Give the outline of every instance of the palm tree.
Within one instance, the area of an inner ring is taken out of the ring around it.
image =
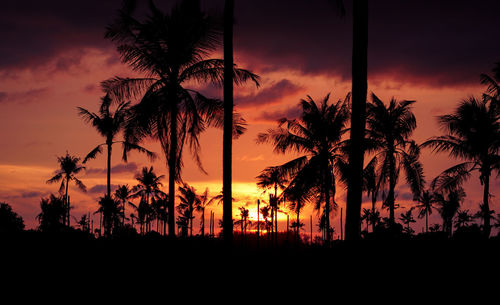
[[[458,210],[457,213],[457,217],[456,221],[455,226],[457,229],[461,228],[465,226],[468,226],[473,219],[473,215],[470,214],[469,210]]]
[[[178,187],[179,193],[178,197],[180,201],[178,207],[178,211],[182,213],[186,219],[189,230],[189,235],[192,236],[192,232],[194,215],[193,213],[196,205],[198,205],[199,197],[196,193],[195,187],[190,186],[186,183],[182,184],[184,185]]]
[[[150,208],[150,203],[153,198],[158,199],[162,196],[166,196],[166,194],[159,189],[164,185],[160,182],[164,177],[164,175],[157,176],[154,172],[152,165],[149,169],[147,167],[143,167],[141,173],[136,174],[135,178],[139,183],[131,190],[135,193],[131,196],[137,199],[137,197],[141,198],[142,210],[147,210],[146,217],[145,221],[147,225],[147,231],[149,231],[149,225],[151,220],[151,216],[149,212]],[[169,213],[171,212],[169,209]]]
[[[185,0],[173,8],[169,16],[163,13],[150,1],[150,15],[145,22],[140,22],[132,16],[134,5],[126,5],[120,12],[119,18],[107,28],[106,37],[117,43],[122,61],[129,64],[134,70],[147,74],[144,78],[126,78],[116,77],[103,82],[104,90],[125,100],[131,97],[140,97],[140,102],[131,108],[131,115],[126,132],[126,137],[132,143],[138,143],[147,136],[160,141],[169,169],[169,234],[175,237],[175,219],[174,215],[175,183],[180,181],[182,163],[181,159],[184,143],[188,143],[195,161],[203,172],[199,155],[199,135],[210,125],[221,127],[223,123],[223,103],[219,100],[207,98],[197,91],[185,88],[184,84],[191,81],[215,83],[221,85],[224,78],[224,60],[205,58],[220,45],[220,31],[215,22],[201,11],[199,0]],[[238,84],[250,79],[256,82],[258,77],[248,71],[233,67],[234,82]]]
[[[410,224],[416,222],[412,214],[414,207],[412,207],[405,213],[401,213],[400,218],[400,219],[405,226],[406,224],[406,226],[405,230],[407,234],[411,235],[414,231],[411,229]]]
[[[246,236],[248,223],[249,214],[249,210],[244,207],[239,207],[240,215],[240,220],[234,223],[236,224],[240,224],[241,230],[241,234],[245,236]]]
[[[491,217],[489,216],[490,178],[493,172],[500,173],[500,105],[497,101],[490,99],[477,100],[473,97],[461,102],[457,109],[452,114],[439,116],[439,124],[447,133],[446,135],[433,137],[421,145],[432,148],[434,152],[448,152],[451,157],[466,161],[449,168],[442,172],[433,182],[437,189],[453,190],[469,179],[472,171],[478,171],[480,182],[483,187],[483,204],[485,211],[484,226],[483,231],[486,237],[490,235],[491,227]]]
[[[429,231],[428,220],[429,215],[431,215],[434,207],[433,204],[437,202],[437,200],[435,194],[428,190],[424,190],[417,198],[415,198],[418,203],[420,203],[415,207],[420,210],[419,211],[418,218],[422,218],[425,217],[426,229],[426,233],[430,232]]]
[[[378,161],[376,157],[373,157],[369,163],[366,166],[363,171],[363,188],[367,195],[371,197],[372,209],[370,214],[369,219],[372,224],[372,231],[375,231],[375,227],[377,223],[373,217],[378,213],[376,210],[376,203],[380,186],[380,181],[378,178],[376,170],[377,162]]]
[[[296,216],[296,221],[292,223],[292,227],[296,229],[295,234],[296,232],[296,239],[298,242],[300,235],[300,227],[301,229],[300,214],[301,210],[305,207],[305,197],[302,196],[302,191],[298,188],[291,187],[287,187],[283,192],[281,196],[287,199],[289,209],[295,212]]]
[[[361,218],[361,224],[364,221],[366,221],[366,233],[368,233],[369,226],[371,217],[371,210],[366,208],[363,208]]]
[[[168,221],[168,204],[169,200],[168,198],[168,194],[159,194],[157,197],[153,197],[151,205],[152,207],[152,212],[154,213],[157,223],[157,232],[160,232],[160,226],[162,226],[162,234],[166,236],[167,228],[166,228]]]
[[[278,129],[271,129],[264,133],[259,133],[257,143],[273,143],[275,153],[297,152],[303,155],[278,167],[281,172],[281,176],[288,178],[290,182],[288,187],[292,189],[301,189],[303,200],[307,201],[316,200],[316,208],[320,209],[322,203],[324,202],[324,211],[328,228],[332,201],[335,208],[336,204],[334,200],[335,194],[335,179],[334,170],[337,160],[342,157],[339,153],[344,146],[341,140],[346,131],[345,127],[349,116],[348,107],[348,99],[329,105],[329,95],[327,95],[319,105],[310,97],[300,102],[302,113],[301,118],[292,120],[285,118],[279,120]],[[327,242],[331,240],[328,229],[327,234]]]
[[[348,163],[350,167],[348,182],[346,206],[346,240],[355,240],[360,238],[360,215],[361,211],[364,157],[365,148],[364,143],[366,118],[367,82],[368,30],[368,0],[355,0],[352,7],[353,23],[352,73],[352,99],[351,122],[350,141],[351,143],[348,158]],[[342,3],[342,1],[337,0],[337,3]]]
[[[453,223],[453,219],[460,207],[461,203],[465,197],[465,191],[460,187],[458,188],[447,191],[446,196],[440,193],[436,194],[437,202],[439,206],[438,210],[443,221],[443,231],[447,233],[450,237],[452,235]]]
[[[97,211],[99,213],[102,215],[102,224],[104,228],[104,236],[109,237],[113,232],[120,224],[120,220],[122,213],[122,208],[119,201],[114,199],[106,194],[105,196],[101,197],[98,203],[99,207]]]
[[[111,103],[112,101],[108,93],[101,100],[101,106],[98,114],[89,111],[81,107],[77,107],[80,116],[85,122],[90,124],[97,130],[99,134],[105,138],[105,142],[98,145],[86,155],[83,161],[84,164],[90,159],[96,158],[97,154],[102,153],[104,146],[107,150],[107,196],[111,197],[111,185],[110,181],[111,171],[111,157],[113,144],[120,143],[123,145],[123,161],[127,162],[127,155],[130,150],[136,150],[146,154],[152,161],[155,157],[155,154],[144,148],[136,144],[126,141],[115,141],[115,138],[120,131],[124,128],[129,109],[130,102],[120,102],[113,114],[110,110]]]
[[[492,76],[485,74],[481,74],[480,79],[482,84],[488,86],[487,91],[485,95],[486,98],[491,99],[498,99],[500,96],[500,62],[497,62],[492,70],[493,74]]]
[[[64,225],[70,226],[70,206],[68,194],[68,190],[70,181],[74,181],[77,186],[83,191],[86,192],[86,186],[75,176],[86,168],[79,164],[80,158],[73,156],[71,156],[67,151],[65,156],[57,157],[59,165],[59,170],[55,171],[54,176],[47,181],[48,184],[53,183],[61,181],[59,193],[64,193],[63,199],[65,204],[66,212],[66,216],[63,220]]]
[[[129,200],[132,196],[133,195],[132,190],[127,184],[124,185],[119,185],[114,194],[115,199],[119,200],[121,202],[122,206],[122,225],[126,224],[125,223],[126,207],[127,204],[130,204]]]
[[[57,197],[52,194],[47,198],[42,198],[40,204],[41,211],[36,217],[39,222],[39,230],[43,232],[47,232],[60,231],[64,227],[64,223],[66,216],[66,208],[64,199],[61,196]]]
[[[278,193],[277,195],[278,188],[283,189],[285,188],[285,183],[287,182],[287,178],[283,174],[279,167],[271,166],[264,169],[256,178],[258,187],[265,189],[274,188],[274,195],[271,194],[269,202],[271,207],[271,217],[275,219],[271,220],[274,221],[275,238],[277,241],[277,218],[279,202]]]
[[[410,138],[416,127],[416,119],[410,108],[414,101],[397,101],[393,98],[387,107],[375,94],[372,94],[372,103],[368,103],[367,130],[369,150],[374,151],[379,162],[378,175],[380,180],[379,184],[383,186],[388,184],[388,193],[385,203],[389,208],[389,225],[395,224],[395,189],[398,179],[401,166],[406,174],[406,180],[410,187],[414,197],[418,197],[422,191],[424,184],[423,168],[419,160],[420,152],[419,146]]]
[[[199,212],[201,212],[200,231],[201,236],[205,236],[205,211],[206,207],[210,204],[209,195],[208,196],[209,190],[207,187],[204,192],[200,196],[199,194],[198,199],[195,203],[195,210]]]

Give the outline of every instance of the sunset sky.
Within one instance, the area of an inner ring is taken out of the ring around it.
[[[0,131],[2,144],[0,148],[0,200],[9,203],[23,218],[28,229],[37,227],[36,215],[40,212],[40,199],[58,191],[59,185],[49,185],[45,183],[57,168],[57,157],[67,153],[82,157],[103,140],[92,127],[85,124],[77,115],[78,106],[97,112],[101,95],[100,82],[114,76],[136,76],[127,65],[121,63],[114,44],[104,39],[105,26],[112,22],[122,0],[48,1],[19,0],[2,2],[0,13]],[[259,75],[262,81],[259,89],[250,84],[235,88],[235,105],[248,123],[248,131],[233,144],[233,175],[234,219],[239,217],[238,207],[255,208],[255,199],[268,197],[256,187],[256,177],[264,167],[280,164],[291,159],[294,155],[275,155],[270,145],[255,143],[257,134],[276,126],[276,120],[283,117],[294,118],[299,114],[297,103],[308,95],[318,101],[330,92],[332,101],[344,98],[351,88],[351,56],[352,36],[351,1],[346,1],[347,15],[340,18],[333,0],[236,0],[235,63]],[[479,74],[490,73],[494,63],[500,61],[500,42],[498,38],[500,1],[370,0],[368,70],[368,94],[374,93],[386,103],[394,96],[397,100],[416,100],[414,112],[418,120],[414,138],[419,144],[433,135],[443,134],[437,125],[436,116],[450,113],[462,99],[472,96],[479,97],[485,88],[479,82]],[[183,179],[201,192],[208,186],[212,195],[219,194],[222,186],[222,130],[210,129],[201,137],[202,159],[208,175],[201,173],[186,150],[184,157]],[[76,217],[97,210],[97,200],[105,191],[105,155],[86,163],[87,171],[79,176],[89,189],[86,194],[70,186],[73,209],[71,214]],[[144,156],[132,152],[127,164],[122,162],[117,148],[113,157],[112,185],[135,184],[134,175],[144,166],[154,165],[155,172],[166,175],[163,181],[166,191],[168,183],[168,172],[159,145],[154,142],[144,142],[145,146],[162,156],[152,165]],[[427,183],[443,170],[456,163],[445,154],[433,155],[426,149],[422,159]],[[476,174],[466,184],[467,197],[462,208],[477,212],[482,190]],[[403,207],[395,212],[397,216],[414,204],[402,174],[397,189],[397,201]],[[223,0],[202,0],[203,6],[211,13],[222,14]],[[193,87],[213,97],[222,97],[221,89],[194,83]],[[317,213],[308,206],[303,214],[307,229],[310,215],[317,221]],[[491,179],[491,193],[499,196],[500,179]],[[340,207],[345,207],[345,194],[342,186],[336,197]],[[491,209],[500,211],[499,197],[492,197]],[[168,8],[176,1],[156,0],[160,7]],[[339,212],[331,218],[335,230],[339,232]],[[222,206],[211,206],[219,220],[222,214]],[[429,222],[442,224],[436,211]],[[412,226],[419,233],[422,229],[422,220]],[[222,57],[220,50],[212,57]]]

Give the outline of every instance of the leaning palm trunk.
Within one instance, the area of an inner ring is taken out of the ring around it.
[[[233,122],[233,30],[234,8],[234,0],[226,0],[224,10],[224,93],[224,116],[223,139],[223,235],[226,244],[231,245],[233,238],[232,203],[232,144]]]
[[[368,38],[368,0],[358,0],[353,2],[353,39],[352,62],[352,105],[351,128],[351,146],[349,154],[349,163],[351,168],[348,183],[346,218],[346,240],[354,240],[360,238],[360,219],[362,195],[362,178],[364,154],[364,148],[363,143],[366,119],[365,115],[367,91],[367,60]]]

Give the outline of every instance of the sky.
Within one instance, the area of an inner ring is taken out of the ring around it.
[[[97,111],[101,95],[100,82],[115,76],[133,76],[138,74],[120,61],[115,45],[104,38],[105,27],[112,22],[121,0],[92,0],[72,2],[59,0],[20,0],[1,3],[0,13],[0,116],[0,200],[8,203],[23,217],[27,228],[36,228],[40,199],[58,191],[59,185],[45,184],[57,168],[57,157],[69,153],[82,158],[104,140],[78,117],[76,107]],[[299,115],[298,102],[309,95],[318,102],[329,93],[332,101],[343,99],[350,90],[352,37],[351,1],[346,1],[346,16],[340,17],[333,0],[305,0],[238,0],[236,4],[234,38],[235,63],[261,76],[261,85],[258,89],[249,84],[235,88],[235,106],[248,122],[247,132],[233,143],[233,166],[234,218],[238,218],[238,207],[244,206],[254,211],[256,198],[264,199],[267,195],[256,187],[256,176],[267,166],[282,164],[297,155],[276,155],[269,144],[256,144],[256,135],[276,126],[276,120],[283,117],[294,118]],[[490,73],[494,63],[500,61],[500,42],[498,38],[500,2],[494,0],[468,1],[376,0],[369,3],[368,94],[374,93],[386,103],[391,99],[416,101],[413,110],[417,119],[417,128],[413,136],[419,144],[432,136],[441,134],[436,117],[453,111],[460,101],[471,96],[479,97],[485,88],[479,82],[480,73]],[[210,129],[201,136],[202,162],[208,174],[202,174],[186,152],[184,158],[183,179],[202,193],[207,186],[213,196],[221,191],[222,169],[222,130]],[[87,171],[79,176],[89,190],[86,194],[71,185],[72,215],[77,217],[97,209],[96,201],[105,191],[105,156],[86,163]],[[157,173],[166,175],[163,181],[166,190],[168,183],[168,173],[163,156],[153,163],[137,153],[132,153],[127,164],[121,161],[118,153],[112,159],[112,185],[136,184],[134,176],[143,166],[153,166]],[[443,154],[437,155],[425,150],[422,157],[427,182],[446,168],[459,162]],[[482,190],[476,174],[466,184],[467,197],[461,208],[477,212]],[[397,189],[398,215],[415,204],[401,175]],[[211,14],[222,14],[223,0],[202,0],[203,7]],[[221,97],[221,90],[202,84],[192,84],[196,88],[215,97]],[[303,213],[307,229],[310,214],[316,222],[317,212],[308,206]],[[345,193],[341,185],[335,201],[345,210]],[[494,196],[499,190],[500,179],[493,179],[490,187]],[[159,6],[168,10],[175,1],[155,0]],[[158,143],[147,141],[143,145],[160,154]],[[332,225],[339,231],[340,211],[332,217]],[[220,220],[223,207],[215,205],[211,208]],[[492,209],[500,211],[497,197],[492,197]],[[423,223],[421,219],[412,227],[419,233],[422,229]],[[441,223],[436,211],[431,218],[431,223]],[[282,229],[286,219],[285,213],[280,215]],[[212,54],[211,58],[222,57],[220,50]]]

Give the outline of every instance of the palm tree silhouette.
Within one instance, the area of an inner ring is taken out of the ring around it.
[[[196,192],[195,188],[193,186],[189,186],[187,183],[183,183],[183,185],[178,187],[179,193],[178,197],[180,201],[178,207],[178,211],[183,214],[186,220],[189,230],[189,235],[192,236],[193,223],[195,206],[197,206],[200,199]]]
[[[39,226],[38,229],[43,232],[49,232],[60,231],[64,227],[64,223],[66,216],[66,208],[64,199],[61,197],[57,197],[52,194],[47,198],[42,198],[40,202],[41,211],[36,217],[39,222]]]
[[[135,193],[131,196],[137,198],[138,196],[141,200],[139,207],[143,213],[145,217],[145,221],[147,225],[147,230],[149,233],[150,227],[151,215],[150,211],[151,209],[150,205],[153,198],[158,199],[162,196],[166,196],[166,194],[159,188],[163,186],[161,181],[164,177],[164,175],[157,176],[152,166],[148,169],[147,167],[143,167],[140,173],[136,174],[135,178],[139,183],[131,190]],[[170,209],[168,212],[171,213]]]
[[[204,192],[202,194],[198,196],[198,200],[195,203],[195,210],[199,212],[201,212],[200,231],[201,236],[205,236],[205,212],[206,208],[210,203],[209,195],[209,190],[207,187]]]
[[[114,199],[106,194],[102,197],[100,199],[98,203],[99,207],[96,212],[102,214],[102,224],[104,228],[104,236],[109,237],[113,233],[114,229],[118,228],[121,223],[120,219],[122,214],[122,208],[119,201]]]
[[[132,194],[132,190],[127,184],[123,185],[119,185],[114,194],[115,199],[119,200],[121,202],[122,206],[122,225],[126,224],[125,223],[126,207],[127,204],[130,204],[129,199],[132,198],[133,192]]]
[[[469,210],[458,210],[457,213],[455,227],[458,229],[467,226],[472,222],[474,217],[472,216],[474,215],[470,214]]]
[[[224,60],[205,58],[220,45],[220,31],[215,22],[201,11],[199,0],[185,0],[174,7],[169,15],[165,14],[154,5],[153,1],[149,1],[150,15],[145,22],[140,22],[132,16],[134,5],[126,5],[120,11],[118,19],[106,29],[106,37],[117,43],[119,52],[123,62],[128,63],[134,70],[147,74],[142,78],[129,78],[115,77],[102,83],[104,90],[120,98],[140,97],[140,102],[131,108],[131,115],[126,132],[126,138],[132,143],[137,143],[146,137],[159,140],[169,168],[169,234],[175,237],[175,219],[174,215],[175,183],[180,181],[182,163],[181,159],[184,143],[188,143],[195,161],[203,172],[199,155],[200,148],[198,138],[208,125],[221,127],[223,123],[223,103],[219,100],[207,98],[197,91],[185,88],[184,84],[190,82],[207,82],[222,85],[224,77]],[[256,82],[258,77],[248,71],[233,67],[234,82],[238,84],[250,79]]]
[[[458,164],[447,169],[434,179],[433,183],[438,189],[453,190],[469,179],[473,171],[479,171],[480,182],[483,187],[483,206],[486,211],[484,221],[484,235],[489,237],[491,229],[491,222],[489,214],[490,180],[491,174],[500,170],[500,105],[498,101],[486,99],[479,101],[472,97],[461,102],[457,109],[452,114],[439,116],[439,124],[447,131],[446,135],[433,137],[421,145],[432,148],[434,153],[447,151],[451,157],[464,160],[465,162]]]
[[[269,202],[271,207],[271,218],[273,218],[274,223],[275,241],[277,241],[277,220],[278,208],[280,200],[277,193],[278,188],[283,189],[285,188],[285,183],[288,181],[282,170],[278,167],[274,166],[271,166],[264,169],[256,178],[258,187],[263,189],[267,189],[274,188],[274,194],[271,194]]]
[[[81,107],[77,107],[79,116],[87,123],[91,124],[98,132],[102,136],[105,138],[105,142],[98,145],[87,154],[83,161],[84,165],[88,160],[96,158],[97,154],[102,153],[102,149],[105,145],[107,149],[107,196],[111,197],[111,157],[113,144],[121,143],[123,146],[123,161],[127,162],[127,155],[130,150],[136,150],[146,154],[152,161],[156,158],[155,154],[144,148],[136,144],[126,141],[115,141],[115,138],[120,131],[124,128],[128,113],[129,113],[129,102],[120,102],[113,114],[110,110],[110,108],[112,101],[108,93],[105,96],[101,98],[101,106],[98,114],[89,111]]]
[[[379,191],[380,185],[380,180],[377,174],[376,169],[377,163],[378,161],[376,157],[373,157],[369,163],[365,166],[363,173],[363,188],[367,195],[371,197],[372,209],[369,215],[369,219],[372,224],[372,231],[375,231],[375,227],[377,223],[375,216],[378,212],[376,210],[376,203]],[[342,180],[346,181],[346,177]],[[343,176],[349,176],[344,174]],[[349,167],[345,167],[346,169]]]
[[[83,191],[86,192],[86,186],[75,176],[86,168],[79,164],[80,158],[71,155],[67,151],[65,156],[57,157],[57,160],[59,164],[59,169],[55,171],[54,176],[47,181],[48,184],[55,183],[61,181],[59,193],[64,193],[63,199],[65,204],[66,211],[66,215],[63,220],[64,225],[70,226],[70,206],[68,192],[69,185],[70,181],[74,181],[77,186]]]
[[[443,231],[447,233],[448,237],[452,235],[453,224],[453,220],[458,211],[460,207],[461,203],[465,197],[465,191],[460,187],[447,191],[445,195],[440,193],[436,194],[436,197],[438,205],[438,210],[440,215],[443,220]]]
[[[418,218],[425,218],[426,229],[426,233],[430,232],[429,231],[428,220],[429,215],[431,215],[434,207],[433,204],[437,202],[437,199],[434,193],[429,190],[424,190],[419,196],[415,198],[418,203],[416,207],[419,211]]]
[[[278,120],[278,129],[271,129],[264,133],[259,133],[257,143],[273,143],[275,153],[285,153],[290,151],[305,154],[278,167],[282,172],[281,176],[290,178],[288,187],[302,190],[302,196],[305,201],[317,200],[316,208],[320,208],[322,202],[324,202],[324,211],[328,228],[331,205],[335,206],[335,179],[334,170],[337,160],[342,157],[339,153],[344,146],[341,140],[346,131],[345,127],[349,118],[348,105],[348,99],[329,105],[329,95],[327,95],[319,105],[309,96],[299,104],[302,109],[302,118],[292,120],[285,118]],[[327,242],[331,240],[328,229],[327,236]]]
[[[244,207],[239,207],[240,215],[240,220],[236,221],[235,223],[236,225],[239,224],[241,229],[241,234],[245,236],[246,237],[248,222],[249,214],[249,210]]]
[[[405,230],[407,234],[411,235],[414,231],[411,229],[410,224],[416,222],[412,214],[414,207],[411,207],[407,212],[403,213],[401,213],[400,218],[400,219],[405,226],[406,224]]]
[[[160,232],[160,226],[162,226],[162,234],[165,235],[167,231],[166,228],[168,220],[168,204],[169,200],[168,198],[168,194],[159,194],[157,197],[153,197],[152,200],[151,207],[157,222],[157,232]]]
[[[481,74],[480,79],[481,83],[487,86],[487,92],[485,95],[486,98],[491,99],[498,99],[500,96],[500,62],[497,62],[492,70],[493,74],[492,76],[491,76],[487,74]]]
[[[419,160],[420,152],[419,146],[410,138],[416,127],[416,119],[410,108],[414,101],[397,101],[393,98],[387,107],[375,94],[372,94],[372,103],[369,103],[367,107],[368,112],[367,119],[367,149],[376,153],[376,157],[380,160],[378,171],[381,186],[388,184],[388,193],[384,204],[389,207],[389,224],[395,224],[395,189],[398,179],[401,166],[406,174],[406,180],[409,185],[414,196],[417,198],[422,191],[424,184],[423,168]]]

